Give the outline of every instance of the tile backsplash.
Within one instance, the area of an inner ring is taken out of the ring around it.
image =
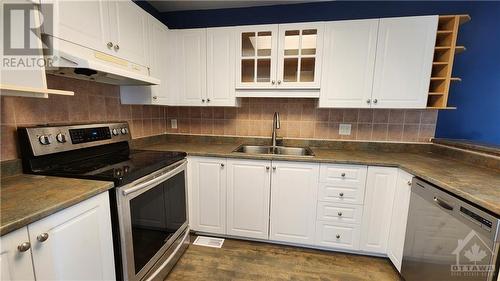
[[[273,113],[279,111],[281,119],[281,127],[277,132],[279,136],[288,138],[323,139],[337,140],[339,139],[354,140],[428,142],[434,135],[438,111],[432,110],[337,109],[317,109],[317,99],[285,99],[243,98],[239,108],[221,107],[178,107],[131,105],[120,105],[119,87],[106,84],[47,75],[48,83],[51,88],[75,91],[75,96],[62,96],[52,95],[47,99],[8,97],[1,97],[1,161],[19,158],[16,130],[17,126],[26,126],[50,123],[55,124],[118,121],[129,121],[133,138],[138,138],[166,133],[241,136],[262,136],[266,137],[271,135]],[[351,136],[339,136],[339,127],[341,123],[351,124]],[[171,119],[177,119],[177,129],[171,129]]]
[[[254,136],[270,136],[272,131],[272,119],[275,111],[280,112],[281,127],[277,132],[278,136],[289,138],[322,139],[335,140],[390,141],[421,142],[428,142],[434,136],[437,117],[437,110],[422,110],[410,109],[406,110],[368,109],[325,109],[317,108],[317,99],[280,99],[258,98],[243,98],[240,108],[194,107],[168,107],[166,111],[167,117],[167,132],[173,133],[219,135]],[[339,135],[339,127],[342,123],[351,125],[351,135]],[[172,129],[170,120],[177,119],[178,129]]]

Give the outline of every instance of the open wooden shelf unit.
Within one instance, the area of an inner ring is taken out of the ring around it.
[[[458,34],[459,26],[464,23],[468,22],[470,19],[470,15],[441,15],[439,18],[434,55],[427,107],[434,109],[455,109],[447,106],[449,93],[450,83],[454,81],[461,81],[461,79],[457,77],[452,77],[453,62],[455,54],[461,53],[466,50],[464,46],[457,46],[456,43]]]

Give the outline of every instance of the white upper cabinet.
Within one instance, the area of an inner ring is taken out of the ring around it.
[[[45,33],[66,41],[88,48],[118,57],[135,63],[140,65],[147,66],[148,39],[147,22],[148,14],[144,11],[132,1],[106,1],[102,0],[92,1],[64,1],[42,0],[41,3],[49,3],[53,4],[54,18],[53,30],[44,30]]]
[[[55,37],[99,51],[110,54],[114,52],[111,44],[113,44],[110,32],[110,24],[109,1],[102,0],[90,1],[68,1],[46,0],[41,0],[41,4],[49,3],[53,6],[41,6],[43,14],[51,14],[53,11],[53,24],[52,29],[44,29],[44,33],[51,35]],[[44,10],[52,8],[52,11]]]
[[[362,222],[361,235],[361,239],[360,250],[373,253],[386,254],[389,232],[391,221],[398,169],[389,167],[383,167],[369,166],[368,170]]]
[[[253,160],[227,159],[227,234],[231,235],[263,239],[268,239],[270,193],[271,175],[270,167],[271,165],[270,161]]]
[[[370,102],[372,94],[373,77],[377,44],[377,35],[379,20],[375,19],[372,20],[359,20],[327,22],[325,28],[325,37],[323,59],[322,82],[320,94],[319,105],[321,107],[362,108],[370,107]]]
[[[124,58],[130,61],[145,65],[147,65],[148,39],[148,25],[150,24],[148,21],[148,15],[144,10],[139,7],[132,1],[109,1],[110,8],[109,11],[110,15],[110,19],[113,24],[111,26],[111,39],[112,37],[114,55]]]
[[[186,105],[199,106],[207,104],[206,91],[207,90],[206,83],[206,29],[186,29],[175,31],[177,44],[176,48],[177,60],[175,64],[170,66],[175,68],[178,74],[176,78],[179,85],[179,93],[178,105]]]
[[[222,158],[196,157],[190,157],[188,160],[190,177],[188,181],[189,207],[190,208],[189,217],[190,226],[192,230],[221,234],[226,234],[226,171],[225,167],[226,163],[226,159]]]
[[[380,19],[376,57],[372,100],[373,108],[425,108],[427,100],[431,74],[434,50],[438,21],[438,15],[428,16],[393,18]]]
[[[276,85],[276,73],[277,53],[278,25],[257,25],[251,26],[239,27],[237,32],[238,36],[237,52],[236,85],[237,88],[248,88],[252,89],[267,88],[274,88]]]
[[[322,53],[324,23],[298,23],[296,24],[279,24],[279,31],[277,79],[276,83],[278,88],[320,88]]]
[[[315,237],[316,215],[317,197],[319,170],[319,164],[296,162],[273,161],[272,166],[270,228],[270,240],[306,244],[314,244]]]
[[[150,43],[147,50],[149,50],[147,60],[150,67],[150,75],[157,78],[161,79],[161,84],[152,86],[120,86],[121,102],[123,104],[149,104],[166,105],[173,102],[172,95],[168,87],[167,65],[173,61],[168,58],[168,47],[170,44],[168,36],[169,31],[166,26],[155,18],[149,16],[148,21],[148,39]]]
[[[106,192],[31,224],[28,227],[30,239],[32,246],[33,263],[37,280],[115,280],[115,272],[109,198],[109,194]]]
[[[235,96],[235,73],[234,69],[236,62],[236,43],[235,28],[207,28],[207,52],[206,105],[209,106],[234,106],[238,104]]]
[[[27,227],[23,227],[0,237],[0,262],[1,266],[0,271],[0,280],[9,281],[28,281],[35,280],[31,255],[31,244],[29,239]]]
[[[399,170],[398,175],[394,200],[394,204],[392,212],[391,224],[387,248],[387,255],[397,269],[400,271],[403,254],[405,237],[411,191],[411,186],[413,177],[414,176],[402,170]]]
[[[320,23],[311,23],[268,25],[247,26],[238,28],[237,61],[237,76],[236,89],[318,89],[320,85],[322,38],[324,23]]]

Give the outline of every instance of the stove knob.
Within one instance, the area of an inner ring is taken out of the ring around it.
[[[115,137],[116,136],[119,134],[119,131],[116,129],[112,129],[112,133]]]
[[[125,127],[123,128],[121,128],[121,133],[123,134],[127,134],[128,133],[128,129]]]
[[[56,135],[56,140],[60,143],[64,143],[66,142],[66,138],[64,134],[60,133]]]
[[[48,136],[42,135],[40,136],[39,137],[39,142],[43,145],[49,145],[51,142]]]

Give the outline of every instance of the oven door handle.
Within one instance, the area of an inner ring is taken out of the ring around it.
[[[122,195],[126,196],[131,193],[135,192],[149,186],[157,184],[171,177],[180,172],[180,171],[185,169],[185,166],[186,160],[182,160],[181,164],[176,163],[171,166],[178,165],[176,168],[165,173],[146,182],[135,185],[133,185],[130,187],[122,190]]]

